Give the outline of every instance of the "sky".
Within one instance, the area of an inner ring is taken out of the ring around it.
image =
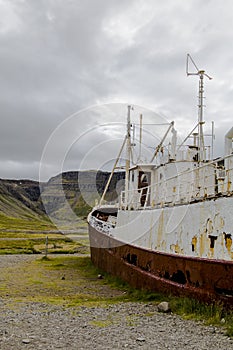
[[[233,126],[233,51],[232,38],[233,24],[232,20],[233,4],[232,0],[208,0],[204,1],[194,0],[185,1],[181,0],[84,0],[0,0],[0,116],[1,120],[0,137],[0,178],[10,178],[47,179],[63,171],[70,170],[103,168],[113,161],[124,138],[123,128],[125,124],[128,105],[133,105],[132,118],[137,120],[140,112],[151,121],[159,123],[175,120],[175,126],[181,138],[195,126],[197,119],[198,76],[186,77],[186,55],[190,54],[199,69],[204,69],[213,79],[205,79],[205,109],[204,114],[206,134],[210,133],[211,121],[215,121],[215,156],[220,156],[224,150],[224,135]],[[196,68],[190,65],[190,71]]]

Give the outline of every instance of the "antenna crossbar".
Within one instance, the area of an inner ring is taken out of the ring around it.
[[[199,90],[198,101],[199,99],[198,108],[198,146],[199,154],[198,158],[199,162],[200,162],[204,161],[206,157],[205,154],[204,135],[203,132],[203,123],[204,125],[203,116],[203,112],[204,106],[203,102],[204,98],[204,76],[211,80],[212,78],[207,74],[206,74],[204,70],[200,70],[195,63],[190,54],[187,54],[186,67],[186,72],[187,76],[194,75],[198,75],[199,77]],[[189,61],[191,61],[197,72],[196,73],[192,72],[189,72]]]

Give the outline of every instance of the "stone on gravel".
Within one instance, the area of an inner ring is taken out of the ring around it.
[[[171,311],[170,306],[168,302],[164,301],[165,302],[161,302],[158,306],[158,311],[160,312],[167,313]]]
[[[142,337],[138,337],[136,340],[136,341],[141,342],[145,342],[145,338]]]

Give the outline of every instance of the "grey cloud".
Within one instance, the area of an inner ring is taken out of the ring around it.
[[[217,141],[220,150],[221,136],[231,123],[232,99],[232,78],[231,17],[233,5],[230,0],[224,1],[224,6],[217,1],[175,1],[168,0],[164,2],[154,1],[108,1],[40,0],[36,1],[28,0],[17,1],[5,2],[0,29],[0,92],[1,117],[0,140],[0,161],[4,170],[0,177],[21,177],[21,168],[27,169],[29,177],[38,178],[38,165],[45,144],[56,127],[69,116],[83,108],[107,101],[121,101],[146,105],[159,111],[166,115],[168,120],[175,119],[178,129],[186,125],[191,129],[196,121],[197,90],[198,80],[192,77],[188,79],[185,74],[185,57],[187,52],[191,53],[200,68],[204,68],[215,77],[213,81],[206,83],[207,105],[205,113],[208,122],[217,117],[216,125]],[[79,164],[89,143],[84,144],[70,154],[67,168]],[[83,130],[88,129],[92,122],[96,122],[97,115],[89,115],[79,127]],[[103,135],[97,132],[96,137],[92,136],[91,144],[98,143]],[[98,117],[100,121],[110,120],[108,114],[104,113]],[[72,131],[67,131],[63,138],[65,143]],[[56,155],[62,147],[62,142],[57,146]],[[95,164],[95,156],[90,161],[90,167]],[[115,153],[112,145],[109,154]],[[51,176],[56,168],[51,166]],[[220,125],[219,113],[222,121],[224,125]],[[123,112],[119,110],[123,121]],[[0,11],[3,4],[0,0]]]

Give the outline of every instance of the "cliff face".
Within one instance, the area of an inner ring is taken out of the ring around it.
[[[87,215],[91,208],[101,196],[111,173],[99,171],[81,171],[73,172],[66,172],[52,178],[43,186],[42,195],[46,208],[46,212],[53,216],[55,216],[62,219],[65,214],[67,201],[73,211],[77,216],[84,217]],[[124,177],[124,172],[119,172],[114,174],[106,195],[106,200],[113,201],[117,199],[119,191],[119,188],[122,188],[122,184]]]
[[[68,203],[76,215],[84,218],[90,210],[91,206],[95,204],[96,199],[100,198],[110,175],[108,172],[96,171],[70,171],[58,175],[52,178],[46,183],[39,185],[40,182],[28,180],[0,180],[0,213],[10,217],[26,216],[29,215],[44,216],[45,212],[62,219],[65,214],[65,207]],[[114,174],[107,193],[106,199],[110,201],[116,200],[123,182],[124,176],[124,172],[119,172]],[[44,202],[46,209],[44,208]]]

